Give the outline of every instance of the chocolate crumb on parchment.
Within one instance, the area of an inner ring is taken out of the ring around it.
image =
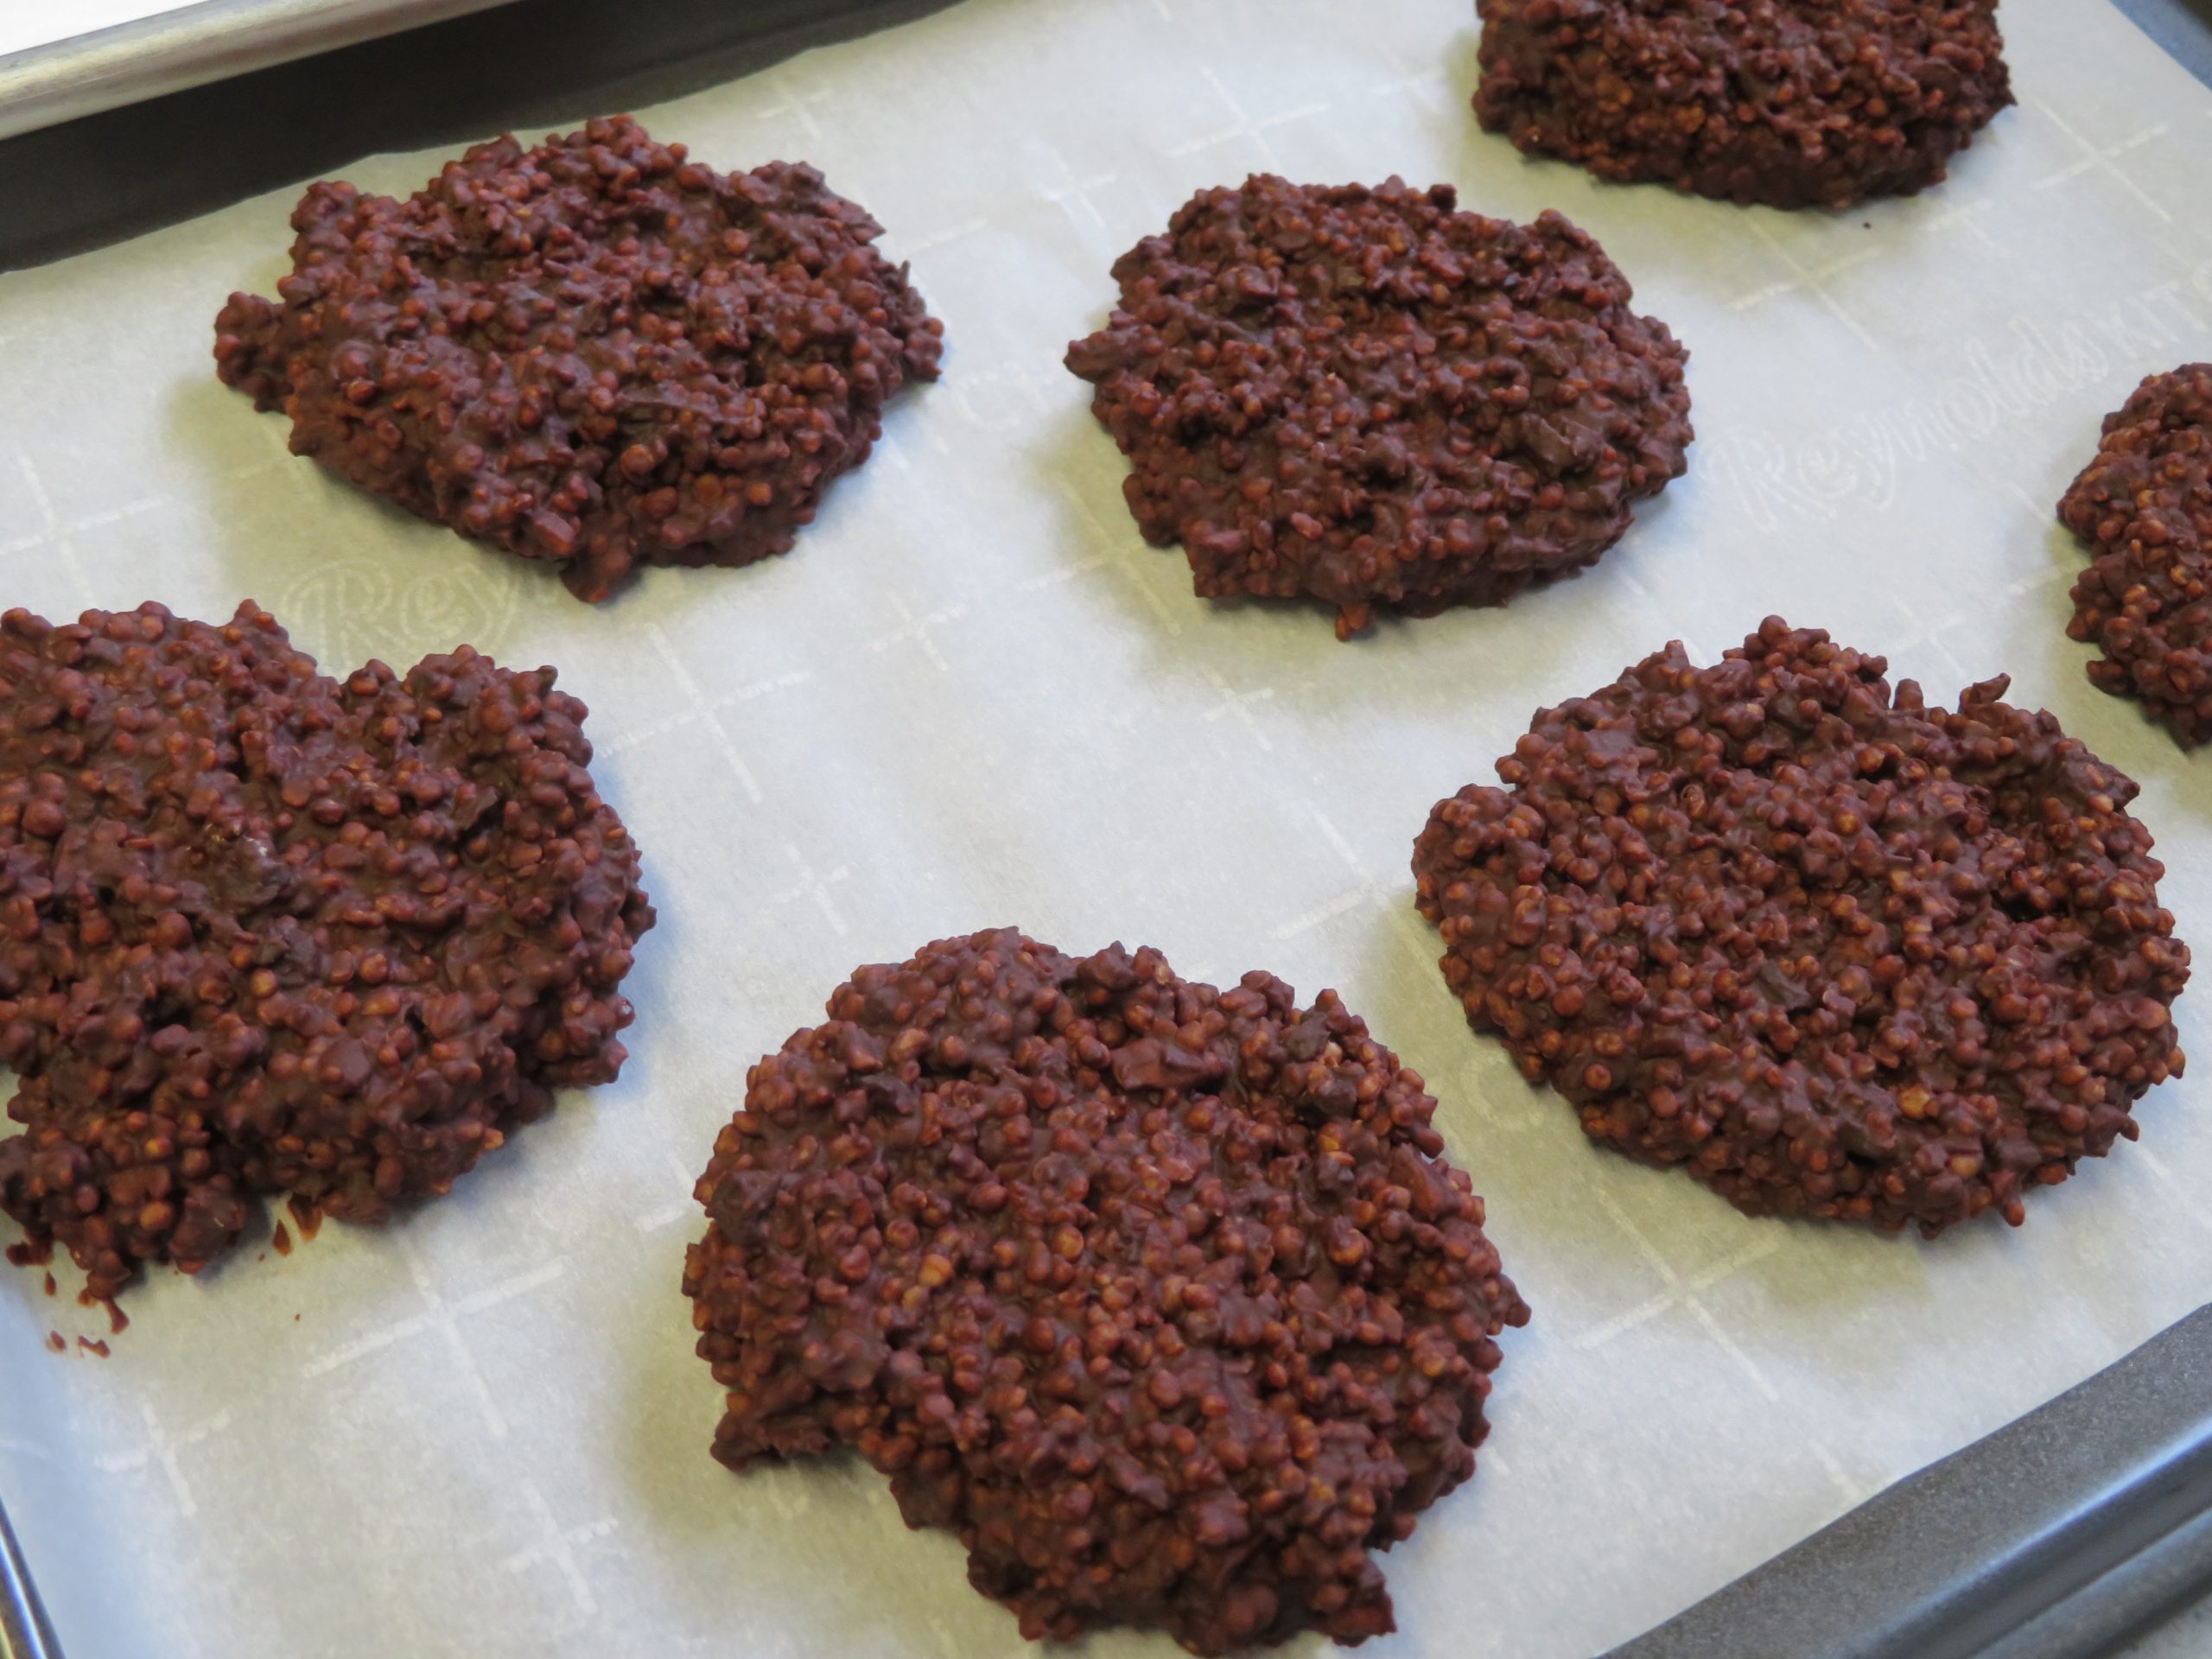
[[[1452,188],[1302,187],[1265,175],[1200,194],[1112,268],[1122,295],[1108,327],[1070,346],[1067,366],[1096,387],[1092,408],[1132,463],[1124,493],[1142,534],[1156,546],[1183,545],[1200,597],[1315,597],[1337,607],[1339,639],[1365,628],[1377,608],[1420,616],[1457,605],[1501,604],[1530,582],[1586,568],[1627,531],[1633,505],[1683,473],[1691,436],[1682,348],[1662,323],[1630,310],[1631,286],[1593,239],[1554,212],[1527,226],[1458,211]]]
[[[1607,181],[1654,181],[1736,203],[1842,209],[1872,196],[1912,194],[1944,178],[1948,161],[2012,99],[1993,0],[1479,0],[1481,77],[1474,106],[1484,129],[1507,136],[1521,150],[1564,156]]]
[[[512,1128],[550,1110],[555,1090],[612,1080],[632,1010],[618,990],[652,916],[628,833],[592,786],[583,704],[555,688],[553,670],[505,671],[466,645],[398,675],[378,662],[331,680],[250,601],[224,626],[179,620],[156,604],[56,626],[19,609],[0,617],[0,1058],[21,1080],[8,1114],[25,1129],[0,1143],[0,1206],[28,1232],[17,1258],[42,1261],[59,1243],[87,1273],[86,1298],[112,1298],[155,1261],[195,1271],[236,1243],[253,1196],[289,1191],[294,1208],[376,1222],[398,1204],[443,1192]]]
[[[216,321],[219,375],[292,421],[291,448],[370,492],[471,537],[557,567],[571,592],[598,601],[641,563],[739,566],[789,550],[835,477],[864,461],[880,432],[880,410],[908,379],[936,378],[943,332],[906,278],[873,248],[881,227],[809,167],[776,162],[747,173],[721,175],[620,116],[526,150],[509,137],[474,147],[404,202],[329,181],[312,186],[294,213],[293,269],[275,301],[234,293]]]
[[[2026,1194],[2138,1133],[2132,1103],[2183,1067],[2170,1006],[2188,979],[2190,956],[2160,907],[2151,834],[2126,811],[2137,785],[2062,732],[2054,716],[2005,704],[2002,677],[1966,690],[1956,711],[1927,706],[1915,682],[1888,683],[1885,662],[1772,619],[1717,664],[1698,667],[1673,644],[1595,694],[1542,712],[1497,769],[1503,787],[1470,785],[1436,806],[1414,850],[1419,909],[1442,929],[1444,975],[1476,1029],[1497,1034],[1527,1074],[1563,1094],[1590,1136],[1645,1163],[1682,1166],[1747,1213],[1823,1217],[1935,1233],[1993,1207],[2017,1225]]]
[[[1065,1640],[1111,1624],[1160,1627],[1201,1655],[1319,1630],[1350,1643],[1394,1627],[1376,1551],[1408,1536],[1419,1512],[1472,1474],[1500,1329],[1528,1317],[1483,1230],[1484,1208],[1430,1123],[1437,1103],[1332,992],[1302,1009],[1287,984],[1256,971],[1227,991],[1179,979],[1157,951],[1111,947],[1077,961],[1007,929],[934,943],[905,964],[863,967],[830,997],[828,1020],[759,1064],[697,1188],[710,1224],[686,1262],[700,1351],[728,1394],[714,1453],[731,1467],[850,1446],[885,1474],[908,1524],[951,1529],[969,1549],[970,1583],[1017,1612],[1025,1636]]]
[[[2115,696],[2135,697],[2188,748],[2212,735],[2212,364],[2199,363],[2148,378],[2106,422],[2098,453],[2065,493],[2058,514],[2091,555],[2092,563],[2074,586],[2070,637],[2099,646],[2103,658],[2088,665],[2092,682]]]

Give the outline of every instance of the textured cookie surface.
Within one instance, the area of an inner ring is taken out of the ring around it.
[[[1682,1166],[1749,1213],[1820,1216],[1933,1232],[1993,1208],[2017,1224],[2027,1194],[2137,1133],[2133,1103],[2183,1066],[2170,1007],[2188,977],[2189,956],[2160,907],[2151,835],[2126,810],[2137,788],[2042,715],[2005,704],[2001,678],[1966,690],[1958,711],[1927,707],[1912,681],[1890,686],[1883,662],[1771,619],[1739,649],[1702,668],[1672,645],[1593,696],[1542,712],[1498,769],[1503,787],[1471,785],[1435,808],[1414,853],[1419,908],[1443,931],[1445,975],[1476,1028],[1499,1035],[1526,1073],[1562,1093],[1590,1135],[1647,1163]]]
[[[1587,567],[1624,533],[1634,505],[1684,472],[1691,435],[1682,350],[1662,323],[1632,312],[1630,285],[1593,240],[1554,213],[1525,226],[1458,211],[1450,188],[1310,188],[1256,175],[1240,188],[1205,191],[1114,266],[1122,299],[1107,328],[1071,346],[1068,367],[1096,387],[1092,407],[1132,463],[1124,494],[1143,534],[1156,545],[1182,544],[1201,597],[1314,597],[1337,607],[1340,638],[1365,626],[1376,608],[1426,615],[1453,605],[1500,603],[1531,582]]]
[[[312,187],[294,213],[293,269],[275,301],[235,293],[215,323],[220,378],[292,418],[291,447],[359,486],[472,537],[555,566],[579,597],[603,600],[639,564],[740,565],[787,550],[836,475],[862,462],[880,433],[882,404],[909,379],[935,378],[942,332],[906,278],[874,250],[880,226],[803,164],[722,175],[619,117],[525,151],[510,137],[476,147],[404,202],[330,182]]]
[[[2079,537],[2093,561],[2075,585],[2071,638],[2098,645],[2103,656],[2088,668],[2092,681],[2113,695],[2137,697],[2187,747],[2212,734],[2212,364],[2196,364],[2148,378],[2105,423],[2100,449],[2060,501],[2059,517]]]
[[[1993,0],[1478,0],[1483,25],[1476,109],[1484,128],[1508,136],[1522,150],[1565,156],[1606,180],[1659,181],[1714,198],[1786,207],[1843,207],[1871,196],[1913,193],[1943,178],[1948,161],[2012,100]]]
[[[1258,972],[1227,991],[1179,980],[1157,952],[1110,948],[1078,961],[1006,930],[935,943],[906,964],[863,968],[830,998],[828,1019],[760,1064],[697,1190],[711,1223],[686,1264],[702,1352],[728,1393],[715,1454],[731,1465],[851,1446],[885,1474],[909,1524],[952,1529],[969,1549],[970,1582],[1016,1611],[1029,1637],[1065,1638],[1112,1624],[1159,1626],[1205,1655],[1318,1629],[1348,1643],[1392,1628],[1391,1605],[1371,1553],[1410,1535],[1416,1513],[1472,1473],[1500,1326],[1526,1319],[1463,1174],[1445,1162],[1425,1087],[1330,993],[1300,1009],[1289,986]]]
[[[29,1235],[18,1256],[41,1257],[58,1242],[86,1269],[91,1294],[111,1297],[153,1261],[197,1269],[236,1242],[254,1196],[289,1192],[299,1205],[349,1220],[378,1221],[396,1204],[444,1192],[514,1126],[549,1110],[553,1090],[613,1079],[632,1010],[617,989],[652,918],[629,836],[591,785],[582,704],[555,689],[552,671],[506,671],[466,646],[398,675],[374,662],[340,682],[320,675],[270,616],[247,603],[226,626],[180,620],[156,604],[57,627],[17,609],[0,619],[0,1059],[21,1078],[9,1113],[25,1130],[0,1142],[0,1205]]]

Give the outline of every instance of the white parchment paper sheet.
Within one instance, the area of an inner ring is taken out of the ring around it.
[[[251,1249],[196,1281],[156,1275],[111,1361],[57,1359],[42,1339],[100,1324],[18,1273],[0,1278],[0,1482],[71,1656],[1015,1655],[1013,1620],[967,1589],[953,1541],[906,1533],[876,1478],[847,1462],[731,1477],[705,1455],[718,1405],[677,1289],[694,1179],[753,1060],[806,1022],[847,971],[943,935],[1008,920],[1072,951],[1148,941],[1198,978],[1268,967],[1310,993],[1334,985],[1430,1082],[1536,1321],[1508,1340],[1482,1472],[1387,1561],[1402,1629],[1376,1655],[1578,1656],[1637,1633],[1899,1478],[2071,1385],[2196,1306],[2212,1282],[2212,1136],[2193,1077],[2144,1103],[2145,1139],[2035,1200],[2024,1230],[1981,1224],[1933,1243],[1743,1219],[1692,1183],[1588,1148],[1570,1113],[1465,1030],[1410,900],[1409,848],[1432,801],[1489,770],[1539,707],[1592,689],[1674,636],[1708,659],[1773,610],[1875,650],[1942,696],[1996,671],[2140,780],[2184,937],[2212,944],[2212,769],[2088,684],[2063,628],[2078,560],[2051,504],[2139,377],[2212,353],[2212,96],[2091,0],[2005,0],[2021,98],[1933,194],[1839,216],[1746,212],[1525,162],[1471,121],[1475,25],[1462,0],[974,0],[927,20],[644,113],[722,168],[801,156],[878,214],[949,330],[946,378],[895,404],[883,446],[788,557],[745,572],[656,571],[607,607],[327,480],[212,374],[210,321],[228,292],[281,274],[289,192],[0,285],[0,598],[56,617],[153,598],[208,619],[257,597],[331,671],[473,642],[513,664],[553,662],[592,709],[600,779],[639,837],[663,922],[640,950],[630,1069],[518,1138],[445,1201],[382,1233],[334,1227],[287,1259]],[[1122,465],[1059,357],[1111,304],[1109,264],[1197,189],[1260,168],[1312,181],[1454,181],[1469,207],[1524,219],[1555,205],[1594,232],[1691,347],[1693,468],[1592,574],[1491,612],[1452,613],[1339,645],[1325,611],[1197,602],[1180,556],[1142,546],[1119,499]],[[435,170],[431,155],[363,160],[356,182],[404,191]],[[2209,1050],[2203,989],[2182,1004],[2185,1042]],[[1091,1652],[1164,1654],[1160,1638],[1114,1634]]]

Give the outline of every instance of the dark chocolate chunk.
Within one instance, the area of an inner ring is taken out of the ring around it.
[[[465,645],[399,676],[376,662],[334,682],[290,646],[276,620],[249,603],[224,627],[177,620],[158,604],[56,627],[20,609],[0,617],[0,1058],[22,1084],[8,1111],[26,1130],[0,1142],[0,1207],[24,1227],[32,1259],[61,1243],[86,1271],[91,1296],[112,1297],[153,1261],[195,1270],[234,1245],[254,1195],[289,1192],[302,1211],[375,1222],[399,1203],[443,1192],[513,1127],[550,1110],[554,1090],[612,1080],[632,1008],[617,991],[653,912],[639,887],[637,849],[591,784],[582,703],[555,689],[553,671],[508,671]]]
[[[1845,207],[1871,196],[1910,194],[1943,179],[1948,160],[2013,99],[1992,0],[1481,0],[1480,80],[1474,106],[1484,128],[1508,136],[1521,150],[1565,156],[1606,180],[1659,181],[1709,197],[1785,207]]]
[[[1113,267],[1122,296],[1108,328],[1070,346],[1068,367],[1096,386],[1093,409],[1133,463],[1124,492],[1143,535],[1156,545],[1183,544],[1200,596],[1313,596],[1336,607],[1340,639],[1365,627],[1376,607],[1424,616],[1453,605],[1500,604],[1530,582],[1586,568],[1625,532],[1634,505],[1683,473],[1691,435],[1682,350],[1663,324],[1630,311],[1631,287],[1592,238],[1553,213],[1526,226],[1457,211],[1451,188],[1308,188],[1257,175],[1240,188],[1205,191]]]
[[[525,152],[511,137],[474,148],[409,200],[365,195],[344,182],[312,186],[295,213],[294,271],[279,284],[279,302],[235,293],[217,320],[216,361],[221,378],[292,419],[291,447],[358,485],[462,534],[554,565],[580,598],[602,600],[639,564],[741,565],[787,550],[835,478],[868,457],[887,401],[909,379],[935,378],[943,332],[906,278],[872,247],[881,228],[807,166],[780,163],[726,176],[618,116]]]
[[[1178,979],[1157,951],[1112,947],[1078,962],[1006,929],[931,944],[908,963],[863,968],[830,998],[828,1020],[760,1063],[697,1189],[710,1221],[684,1272],[703,1356],[728,1394],[714,1452],[732,1467],[851,1446],[886,1475],[908,1523],[953,1530],[969,1549],[970,1582],[1018,1612],[1026,1636],[1064,1639],[1114,1624],[1161,1627],[1201,1655],[1318,1630],[1350,1643],[1394,1627],[1376,1551],[1409,1535],[1418,1513],[1472,1473],[1500,1328],[1528,1315],[1483,1230],[1484,1209],[1430,1124],[1436,1102],[1332,992],[1301,1009],[1288,985],[1256,971],[1227,992]]]
[[[2075,583],[2070,637],[2099,645],[2103,658],[2088,667],[2092,682],[2115,696],[2137,697],[2188,748],[2212,735],[2212,364],[2196,364],[2149,378],[2104,424],[2099,452],[2063,497],[2058,513],[2092,556],[2092,565]]]
[[[2183,1066],[2171,1009],[2190,961],[2158,899],[2151,835],[2126,811],[2137,786],[2061,731],[2054,716],[2005,704],[2002,677],[1967,690],[1956,712],[1926,706],[1914,682],[1887,683],[1885,662],[1772,619],[1715,666],[1697,667],[1673,644],[1595,695],[1542,712],[1497,769],[1503,788],[1471,785],[1435,808],[1414,853],[1419,908],[1443,931],[1445,976],[1477,1029],[1498,1034],[1529,1078],[1548,1082],[1573,1106],[1587,1135],[1643,1162],[1681,1166],[1748,1213],[1834,1217],[1934,1233],[1993,1207],[2017,1224],[2027,1194],[2137,1133],[2131,1104]]]

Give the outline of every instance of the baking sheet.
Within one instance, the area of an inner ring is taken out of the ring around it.
[[[753,1059],[804,1023],[853,965],[1005,920],[1070,950],[1147,941],[1197,978],[1269,967],[1309,994],[1335,985],[1429,1082],[1536,1321],[1509,1337],[1482,1472],[1387,1560],[1402,1631],[1370,1653],[1576,1656],[1636,1634],[1904,1475],[2077,1382],[2196,1305],[2212,1279],[2212,1138],[2186,1079],[2144,1103],[2145,1140],[2036,1200],[2024,1230],[1976,1225],[1931,1244],[1741,1218],[1692,1183],[1587,1149],[1569,1112],[1465,1030],[1410,900],[1406,860],[1427,808],[1509,748],[1535,707],[1589,690],[1672,636],[1708,658],[1772,610],[1831,629],[1944,694],[1997,671],[2141,781],[2183,937],[2212,938],[2212,783],[2132,709],[2094,691],[2062,629],[2077,559],[2049,507],[2139,376],[2212,352],[2211,96],[2102,6],[2009,0],[2004,11],[2022,99],[1932,195],[1834,217],[1738,211],[1522,161],[1471,120],[1475,27],[1462,0],[972,0],[933,17],[644,114],[720,167],[803,156],[879,215],[949,331],[946,379],[893,405],[883,446],[787,558],[745,572],[658,571],[607,608],[327,481],[211,374],[209,321],[227,291],[280,275],[289,194],[0,283],[0,596],[54,617],[153,597],[208,618],[255,596],[331,670],[473,642],[514,664],[551,661],[592,708],[599,779],[639,836],[663,923],[640,949],[630,1068],[522,1135],[447,1200],[382,1233],[334,1227],[288,1258],[250,1249],[195,1281],[162,1274],[127,1301],[135,1322],[105,1362],[46,1352],[48,1330],[105,1335],[105,1319],[0,1278],[0,1484],[70,1655],[1006,1654],[1023,1650],[1009,1617],[967,1590],[954,1541],[906,1532],[876,1477],[848,1462],[729,1476],[704,1454],[719,1405],[676,1290],[696,1174]],[[1201,605],[1179,556],[1143,547],[1119,502],[1122,465],[1058,357],[1111,303],[1107,264],[1194,190],[1264,167],[1309,180],[1452,180],[1472,207],[1524,219],[1555,205],[1594,232],[1692,348],[1693,467],[1592,573],[1495,611],[1394,625],[1340,646],[1319,609]],[[357,183],[412,188],[437,157],[364,160]],[[1090,1652],[1165,1655],[1162,1639],[1116,1633]]]
[[[2212,0],[2114,0],[2114,3],[2158,45],[2200,79],[2212,83]]]

